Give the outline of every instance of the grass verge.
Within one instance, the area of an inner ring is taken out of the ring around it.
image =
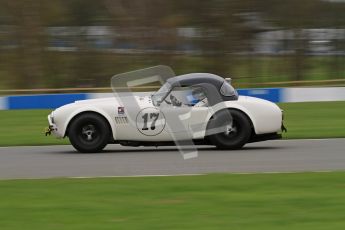
[[[69,143],[67,139],[62,140],[51,137],[46,137],[44,134],[44,128],[48,126],[47,116],[52,110],[8,110],[4,111],[0,111],[0,124],[1,128],[0,137],[0,146],[33,145],[46,145],[61,144],[65,144]]]
[[[197,176],[133,178],[64,179],[38,180],[20,180],[0,181],[0,228],[5,230],[29,229],[76,229],[166,229],[195,229],[199,230],[210,229],[272,229],[276,230],[285,229],[345,229],[345,214],[345,172],[330,173],[267,174],[242,175],[220,174]]]
[[[320,102],[298,103],[283,103],[278,105],[284,110],[285,120],[284,122],[288,129],[287,133],[282,135],[287,139],[306,138],[334,138],[345,137],[345,101],[341,101],[339,102]]]
[[[289,139],[294,138],[328,138],[345,137],[345,102],[313,102],[311,103],[283,103],[278,105],[285,111],[285,123],[288,129],[287,133],[282,136]],[[47,115],[52,111],[48,110],[15,110],[11,111],[0,111],[0,125],[1,129],[0,136],[0,146],[29,145],[40,145],[63,144],[68,144],[68,139],[58,140],[52,137],[45,137],[43,133],[44,129],[47,125]]]

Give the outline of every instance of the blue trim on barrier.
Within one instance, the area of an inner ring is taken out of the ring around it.
[[[54,109],[69,103],[73,103],[74,101],[87,99],[87,94],[83,93],[84,94],[57,94],[35,95],[15,96],[11,96],[7,97],[8,110],[9,109]]]
[[[267,100],[273,102],[282,102],[282,88],[259,88],[257,89],[239,89],[238,91],[239,95],[246,96],[250,96],[259,98]]]

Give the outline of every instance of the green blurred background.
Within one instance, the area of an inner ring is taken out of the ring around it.
[[[106,87],[110,85],[110,77],[115,74],[159,64],[170,65],[177,74],[191,72],[209,72],[234,78],[235,86],[242,87],[307,85],[344,85],[345,73],[345,3],[341,0],[291,0],[287,1],[273,0],[258,1],[254,0],[187,0],[129,0],[56,0],[52,1],[38,0],[0,0],[0,90],[15,89],[24,89],[90,87]],[[7,90],[1,94],[10,94]],[[322,81],[333,79],[338,81]]]

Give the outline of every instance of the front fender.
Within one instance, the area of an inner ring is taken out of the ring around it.
[[[110,126],[112,131],[113,136],[114,140],[116,136],[115,131],[115,125],[108,113],[105,111],[103,109],[92,106],[88,106],[86,107],[82,107],[75,110],[68,116],[64,123],[63,127],[61,131],[62,132],[64,136],[66,136],[68,127],[73,118],[74,118],[80,114],[87,112],[92,112],[97,113],[105,118],[108,122]]]

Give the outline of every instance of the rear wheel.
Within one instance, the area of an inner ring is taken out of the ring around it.
[[[98,152],[102,151],[107,144],[110,138],[110,128],[106,120],[101,116],[97,114],[91,113],[85,113],[75,118],[72,122],[69,128],[68,132],[68,136],[70,141],[74,148],[83,153],[87,153]]]
[[[218,148],[223,149],[239,149],[243,147],[248,141],[251,135],[252,130],[250,122],[246,115],[239,111],[235,110],[223,110],[216,113],[211,121],[210,120],[207,126],[207,130],[208,140]]]

